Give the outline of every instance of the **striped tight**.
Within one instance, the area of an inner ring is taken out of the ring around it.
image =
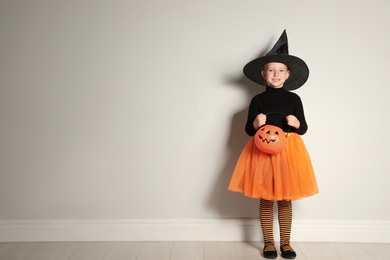
[[[259,208],[259,217],[261,224],[265,246],[265,250],[275,250],[275,246],[266,246],[269,245],[274,245],[273,227],[274,211],[273,212],[274,201],[260,199]],[[291,249],[290,244],[290,240],[292,220],[292,207],[291,200],[283,200],[281,201],[277,201],[278,209],[278,218],[280,229],[280,244],[284,250]]]

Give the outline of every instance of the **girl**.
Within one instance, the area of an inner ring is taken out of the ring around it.
[[[264,241],[263,257],[271,259],[277,258],[277,254],[273,234],[273,206],[275,201],[277,202],[280,231],[280,248],[282,257],[289,259],[295,258],[296,254],[290,243],[290,237],[292,221],[292,201],[313,195],[318,193],[318,188],[310,158],[303,141],[300,136],[306,133],[308,127],[305,119],[303,107],[300,97],[296,94],[288,91],[301,87],[306,81],[309,74],[309,70],[305,62],[299,58],[288,54],[288,46],[286,30],[284,31],[274,47],[264,56],[249,62],[244,68],[244,73],[248,78],[257,83],[266,86],[266,91],[255,96],[250,103],[245,131],[250,136],[254,136],[259,128],[266,124],[278,126],[287,133],[287,142],[282,151],[276,154],[269,154],[261,151],[255,146],[254,138],[250,139],[244,148],[238,160],[229,185],[229,190],[242,193],[246,196],[260,199],[259,206],[259,213]]]

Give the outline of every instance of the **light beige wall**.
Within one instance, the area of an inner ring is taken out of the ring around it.
[[[390,210],[385,201],[390,196],[389,157],[389,83],[390,37],[388,32],[390,1],[278,1],[235,1],[231,0],[195,1],[43,1],[1,0],[0,8],[0,220],[40,219],[190,219],[257,218],[257,202],[226,190],[235,161],[248,138],[243,130],[250,98],[262,89],[243,78],[242,69],[246,62],[267,51],[286,28],[289,37],[290,53],[304,59],[312,71],[307,85],[296,91],[303,99],[309,130],[304,139],[311,154],[321,191],[321,195],[295,202],[295,219],[390,220]]]

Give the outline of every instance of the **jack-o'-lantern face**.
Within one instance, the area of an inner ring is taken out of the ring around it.
[[[262,151],[271,154],[276,154],[283,150],[287,141],[286,135],[282,129],[276,126],[270,125],[264,125],[257,131],[254,137],[254,141],[256,146]]]

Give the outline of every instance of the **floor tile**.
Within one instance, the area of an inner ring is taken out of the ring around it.
[[[204,247],[203,242],[175,242],[173,246],[172,252],[170,260],[204,260]]]
[[[237,250],[237,255],[239,260],[247,260],[260,259],[262,258],[261,253],[261,247],[262,243],[260,242],[235,242],[236,252]]]
[[[2,242],[4,243],[0,243],[0,259],[7,255],[12,254],[17,247],[18,247],[19,243],[14,243],[10,242],[8,243]]]
[[[1,260],[21,260],[34,259],[38,259],[38,257],[42,252],[44,248],[45,244],[46,243],[32,242],[23,242],[19,243],[14,243],[9,245],[13,248],[4,255],[1,258]]]
[[[67,260],[82,246],[83,242],[48,242],[43,244],[41,251],[37,257],[37,260]]]
[[[357,245],[359,244],[353,243],[327,243],[332,250],[338,255],[340,259],[351,260],[349,259],[360,260],[371,260],[376,259],[373,257],[362,248]]]
[[[139,253],[144,243],[142,242],[114,242],[104,257],[103,260],[136,260]]]
[[[300,251],[307,260],[321,260],[340,259],[336,253],[328,244],[324,243],[300,243],[298,244],[297,244]]]
[[[205,260],[238,260],[237,252],[236,251],[235,246],[235,242],[204,242]]]
[[[83,242],[81,246],[78,249],[70,258],[72,260],[90,260],[103,259],[103,258],[113,243],[114,242]]]
[[[389,260],[390,258],[390,244],[386,244],[376,243],[375,244],[371,243],[359,243],[359,247],[360,247],[363,249],[376,259],[379,260]]]
[[[169,260],[170,258],[174,242],[145,242],[142,246],[138,255],[136,259],[139,260]]]

